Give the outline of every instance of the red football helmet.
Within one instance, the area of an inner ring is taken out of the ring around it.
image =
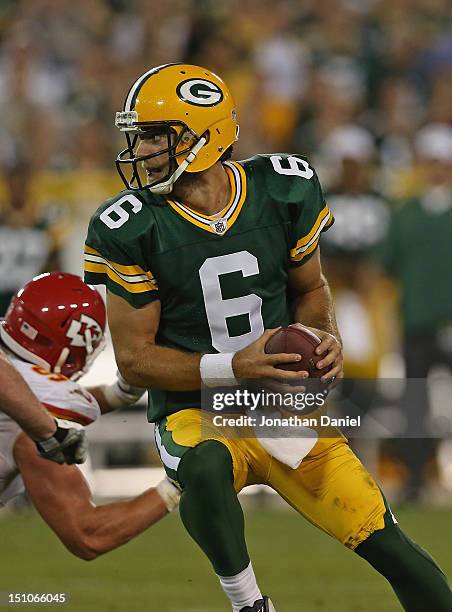
[[[36,364],[51,372],[59,373],[74,380],[84,374],[104,345],[104,333],[106,321],[105,305],[101,296],[94,288],[85,284],[80,277],[69,273],[53,272],[38,276],[24,286],[12,300],[4,319],[0,325],[0,336],[5,345],[14,353],[25,360]]]

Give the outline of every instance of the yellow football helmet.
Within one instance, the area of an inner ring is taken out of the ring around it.
[[[217,75],[202,67],[180,63],[158,66],[141,75],[132,86],[127,96],[123,111],[116,113],[115,126],[125,133],[128,147],[117,155],[116,163],[117,169],[127,188],[132,189],[147,188],[154,193],[165,194],[171,191],[174,183],[183,172],[201,172],[211,167],[238,138],[239,128],[233,99],[225,84]],[[135,150],[139,134],[148,131],[154,131],[167,136],[167,147],[154,154],[136,157]],[[163,178],[149,183],[149,177],[144,181],[140,169],[144,161],[167,153],[169,157],[169,171]]]

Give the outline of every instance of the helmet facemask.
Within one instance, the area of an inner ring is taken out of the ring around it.
[[[238,127],[234,101],[224,82],[212,72],[199,66],[177,63],[154,67],[138,77],[129,90],[124,105],[124,110],[116,113],[115,126],[126,133],[127,147],[116,158],[117,169],[127,188],[133,190],[146,189],[156,194],[167,194],[172,191],[173,185],[183,172],[198,173],[207,170],[219,161],[224,152],[238,139]],[[136,147],[140,134],[155,127],[167,138],[158,152],[155,147],[149,150],[157,151],[148,155],[136,155]],[[147,172],[143,164],[152,170],[155,162],[150,160],[165,155],[161,168],[154,167],[154,171],[164,168],[162,174]]]
[[[116,120],[116,125],[124,132],[128,146],[117,155],[116,162],[117,170],[127,188],[131,190],[137,190],[145,188],[156,194],[165,194],[170,193],[175,182],[193,160],[206,141],[204,137],[200,137],[184,123],[180,121],[161,121],[142,123],[132,123],[133,127],[124,127],[124,116],[132,113],[117,113]],[[166,146],[158,151],[146,155],[136,156],[135,152],[138,146],[139,138],[147,133],[153,135],[162,135],[166,137]],[[163,177],[153,180],[145,166],[145,162],[151,159],[155,159],[167,155],[168,172]],[[180,157],[184,157],[183,161],[177,161]]]
[[[86,338],[86,333],[90,334],[89,333],[89,329],[85,332],[86,346],[87,348],[86,353],[85,364],[68,377],[73,381],[76,381],[89,372],[94,362],[102,351],[106,348],[106,340],[104,334],[98,343],[97,347],[94,347],[90,339]],[[69,361],[70,357],[66,360]]]

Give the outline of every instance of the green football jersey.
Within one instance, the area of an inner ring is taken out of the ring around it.
[[[305,264],[317,248],[321,232],[331,226],[334,218],[325,203],[317,176],[305,159],[294,155],[257,155],[246,161],[223,163],[231,184],[231,198],[225,209],[215,216],[202,215],[170,197],[153,195],[149,190],[125,191],[102,205],[91,219],[86,240],[85,257],[85,282],[93,284],[105,284],[107,289],[137,308],[156,300],[161,301],[161,317],[156,340],[158,344],[192,352],[236,352],[258,338],[265,329],[290,324],[291,318],[287,294],[288,268]],[[148,415],[153,422],[180,409],[200,406],[200,392],[172,392],[152,391]]]

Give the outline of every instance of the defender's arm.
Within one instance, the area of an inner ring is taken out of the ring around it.
[[[42,517],[63,543],[75,555],[86,560],[91,560],[100,555],[124,544],[164,517],[169,511],[156,489],[149,489],[136,498],[128,501],[95,506],[91,497],[91,492],[80,470],[74,466],[58,466],[41,458],[36,454],[33,443],[25,434],[21,434],[15,443],[14,456],[32,502]]]
[[[24,431],[35,441],[41,441],[49,438],[56,432],[56,424],[53,418],[48,414],[19,373],[9,361],[0,349],[0,406],[1,410],[17,422]]]

